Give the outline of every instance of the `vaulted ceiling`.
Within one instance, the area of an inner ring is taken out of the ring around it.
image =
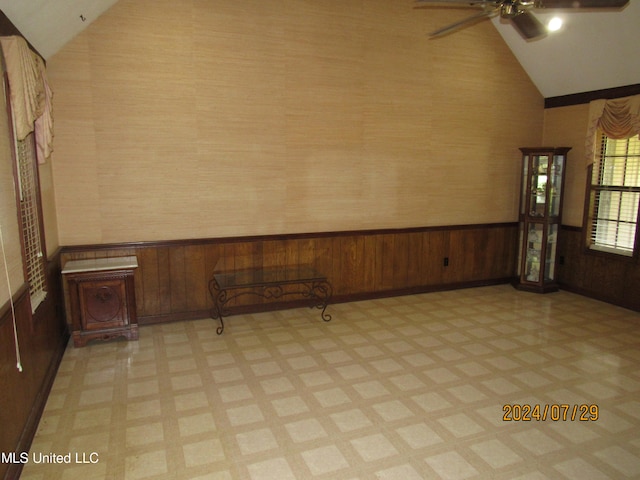
[[[640,0],[632,0],[622,11],[602,11],[582,10],[569,12],[556,10],[544,12],[536,9],[535,14],[543,22],[556,14],[562,15],[565,23],[561,30],[536,41],[526,41],[507,23],[499,19],[491,20],[541,93],[546,98],[636,84],[640,84],[640,27]],[[118,0],[0,0],[0,8],[43,56],[48,60],[67,43]],[[468,10],[460,9],[460,20],[469,14]],[[428,11],[422,10],[415,13],[428,16]],[[412,8],[413,2],[406,0],[407,8]],[[447,36],[433,41],[447,42]]]

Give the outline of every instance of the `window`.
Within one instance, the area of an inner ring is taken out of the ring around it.
[[[32,310],[34,313],[46,296],[46,258],[43,221],[41,204],[35,128],[42,128],[43,138],[45,147],[50,147],[50,91],[47,86],[43,61],[38,55],[31,51],[22,37],[15,35],[1,37],[0,54],[3,60],[3,83],[11,136],[14,141],[13,155],[18,223],[21,231],[21,240],[24,274],[29,286]],[[17,93],[14,99],[12,90]]]
[[[36,152],[35,135],[33,131],[22,140],[17,139],[15,133],[16,129],[13,120],[13,110],[10,105],[10,88],[5,72],[4,81],[5,94],[9,112],[10,124],[14,124],[11,130],[14,140],[16,198],[17,196],[19,223],[22,235],[22,243],[24,270],[29,287],[32,311],[34,312],[46,296],[46,278],[44,234],[41,205],[40,190]]]
[[[625,139],[613,139],[602,134],[596,160],[592,168],[589,196],[588,243],[590,249],[628,256],[633,256],[638,247],[638,217],[640,206],[640,135]]]
[[[16,152],[18,172],[19,204],[19,212],[22,230],[24,254],[26,264],[25,268],[29,285],[32,309],[35,313],[36,307],[46,298],[46,281],[41,213],[38,175],[35,148],[34,135],[32,131],[24,140],[16,141]]]

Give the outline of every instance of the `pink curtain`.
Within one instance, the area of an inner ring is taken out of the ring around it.
[[[595,160],[595,156],[597,139],[596,138],[598,130],[602,130],[608,137],[616,139],[623,139],[632,137],[640,133],[640,95],[634,96],[608,100],[602,99],[591,101],[590,106],[585,151],[587,162],[587,166],[593,164]]]

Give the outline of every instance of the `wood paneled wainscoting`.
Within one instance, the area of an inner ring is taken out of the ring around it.
[[[212,303],[208,290],[208,283],[217,264],[229,269],[270,265],[310,264],[327,276],[333,287],[333,303],[369,298],[475,286],[510,281],[515,273],[518,223],[491,224],[385,230],[206,239],[77,246],[63,247],[61,261],[119,256],[136,255],[139,266],[135,274],[135,289],[138,320],[140,324],[201,318],[209,315]],[[296,301],[266,305],[267,301],[246,295],[232,307],[237,311],[255,311],[298,305]]]
[[[68,340],[68,335],[64,319],[63,302],[60,284],[60,258],[57,254],[49,258],[47,265],[47,296],[32,315],[28,284],[23,285],[13,297],[17,335],[19,342],[22,372],[16,368],[17,358],[14,346],[14,331],[11,304],[0,305],[0,451],[4,456],[4,461],[0,462],[0,478],[9,479],[18,478],[22,469],[19,453],[28,452]],[[6,456],[13,453],[17,456],[13,459]]]
[[[579,227],[563,226],[559,240],[558,250],[561,261],[558,274],[561,288],[640,312],[640,265],[636,259],[590,251],[585,248],[585,237],[583,229]]]

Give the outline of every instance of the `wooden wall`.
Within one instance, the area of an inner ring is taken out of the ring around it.
[[[139,266],[135,276],[137,312],[140,323],[176,320],[206,316],[212,305],[207,286],[217,265],[222,261],[225,268],[304,263],[313,265],[327,276],[333,287],[334,301],[342,301],[508,281],[515,273],[517,224],[508,223],[487,225],[313,234],[164,242],[64,247],[61,261],[124,255],[137,255]],[[251,297],[246,297],[240,306],[255,306],[256,310],[266,307]],[[444,257],[448,258],[448,266],[444,265]]]
[[[25,283],[13,297],[16,316],[16,325],[23,371],[19,372],[16,367],[16,355],[14,345],[13,321],[9,303],[0,306],[0,395],[0,452],[8,453],[28,451],[37,428],[41,413],[44,407],[58,367],[67,343],[68,335],[64,317],[63,298],[60,279],[60,255],[54,253],[47,265],[47,278],[48,292],[45,301],[41,303],[36,312],[32,314],[28,288]],[[22,464],[0,463],[0,478],[8,479],[18,479]]]
[[[468,15],[461,9],[414,9],[414,0],[283,0],[279,1],[185,0],[179,2],[148,0],[120,0],[48,61],[48,76],[55,94],[56,132],[52,166],[61,246],[99,244],[433,226],[511,222],[517,218],[521,147],[540,145],[544,100],[491,23],[485,21],[447,37],[430,41],[427,32]]]
[[[559,255],[563,257],[563,265],[559,266],[558,278],[562,288],[584,295],[635,310],[640,312],[640,265],[636,259],[597,252],[589,251],[585,248],[585,235],[582,228],[564,226],[561,232],[558,249]]]

